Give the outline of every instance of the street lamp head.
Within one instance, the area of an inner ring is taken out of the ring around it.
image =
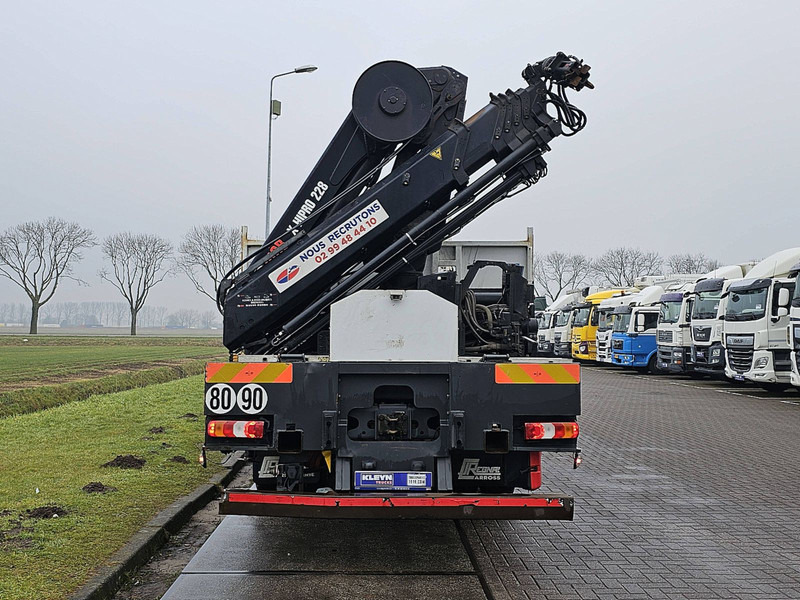
[[[307,73],[315,71],[319,67],[312,65],[305,65],[297,67],[294,70],[295,73]]]

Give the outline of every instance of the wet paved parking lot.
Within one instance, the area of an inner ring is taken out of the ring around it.
[[[583,376],[584,414],[581,420],[581,443],[585,458],[583,466],[573,472],[569,456],[552,457],[544,466],[545,490],[569,493],[577,497],[574,522],[469,521],[455,522],[337,522],[228,517],[197,552],[164,597],[169,600],[238,599],[485,598],[550,599],[681,598],[800,598],[800,395],[791,392],[779,397],[753,388],[721,382],[646,376],[597,367],[586,367]]]

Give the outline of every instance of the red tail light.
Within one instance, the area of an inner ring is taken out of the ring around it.
[[[237,438],[262,438],[264,434],[264,421],[244,421],[222,420],[213,420],[208,422],[207,428],[207,432],[210,437]]]
[[[579,433],[579,427],[577,422],[536,422],[534,423],[525,423],[525,439],[530,441],[535,440],[558,439],[574,439],[578,437]]]

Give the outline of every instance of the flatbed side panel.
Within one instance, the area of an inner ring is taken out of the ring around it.
[[[288,494],[233,489],[226,492],[220,504],[220,514],[343,519],[503,519],[526,520],[573,520],[574,499],[568,496],[554,495],[504,495],[492,496],[436,494],[428,495],[334,495]]]

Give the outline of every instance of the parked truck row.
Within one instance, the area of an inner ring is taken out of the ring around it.
[[[775,253],[759,262],[749,262],[721,267],[706,273],[643,277],[628,289],[590,287],[566,292],[539,314],[539,354],[619,365],[653,373],[686,373],[692,376],[711,376],[755,383],[773,392],[800,386],[800,291],[798,283],[800,268],[800,248],[790,248]]]

